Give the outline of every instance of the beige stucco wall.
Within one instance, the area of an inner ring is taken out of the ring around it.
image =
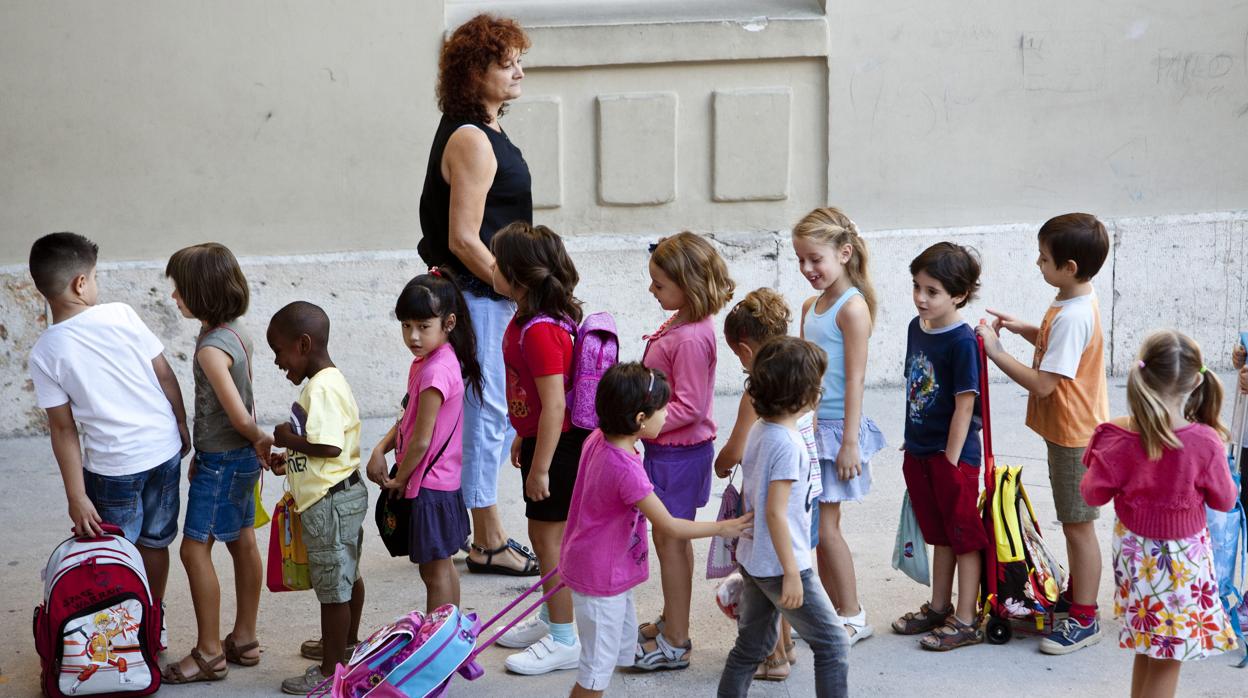
[[[22,1],[0,4],[0,391],[0,432],[39,430],[24,359],[46,320],[23,265],[31,240],[47,231],[71,229],[102,244],[102,297],[131,303],[164,341],[187,389],[193,324],[179,319],[168,299],[162,263],[178,246],[211,239],[229,244],[242,258],[255,298],[245,325],[259,336],[271,311],[294,299],[324,304],[335,325],[333,349],[367,415],[392,413],[408,360],[388,313],[397,287],[417,270],[418,198],[437,114],[432,91],[441,32],[484,6],[518,14],[533,35],[524,96],[502,123],[533,165],[537,219],[565,234],[584,281],[578,292],[592,308],[616,313],[626,358],[640,355],[640,335],[658,325],[662,314],[645,290],[645,245],[684,227],[715,236],[743,293],[759,284],[780,288],[795,308],[810,291],[796,271],[785,231],[802,212],[828,202],[843,206],[867,233],[884,310],[872,341],[869,382],[896,382],[910,306],[907,260],[937,238],[963,240],[985,252],[984,293],[968,317],[999,305],[1038,319],[1050,294],[1033,267],[1035,227],[1052,214],[1083,209],[1102,215],[1114,234],[1113,258],[1098,279],[1111,366],[1120,371],[1148,329],[1175,325],[1200,339],[1215,365],[1225,365],[1234,330],[1248,325],[1248,96],[1248,6],[1225,2],[1055,2],[1037,6],[944,0],[917,5],[789,0],[678,3],[562,0],[247,3]],[[262,417],[277,419],[294,393],[273,371],[262,371],[257,390]],[[741,373],[722,346],[718,388],[739,389]]]

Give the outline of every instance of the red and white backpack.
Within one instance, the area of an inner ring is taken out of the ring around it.
[[[43,574],[44,588],[43,602],[34,612],[34,632],[36,648],[41,660],[43,692],[52,698],[72,696],[139,696],[153,693],[160,687],[160,673],[157,661],[162,626],[160,601],[152,596],[139,550],[113,525],[103,524],[105,534],[99,537],[70,537],[53,550]]]

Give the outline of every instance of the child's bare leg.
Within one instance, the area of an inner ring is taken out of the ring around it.
[[[932,563],[932,589],[930,606],[933,611],[944,611],[951,608],[954,573],[957,560],[949,546],[934,545]]]
[[[529,535],[543,571],[555,569],[559,565],[561,543],[566,522],[550,522],[529,520]],[[565,588],[554,595],[546,603],[550,622],[562,624],[572,623],[574,619],[572,605],[571,592]],[[542,586],[547,593],[559,583],[559,575],[554,575]]]
[[[243,527],[237,540],[226,544],[233,561],[235,581],[236,607],[235,621],[230,634],[236,646],[243,646],[255,640],[263,571],[253,528]],[[242,653],[243,657],[254,658],[260,655],[258,646]]]
[[[161,599],[165,597],[169,573],[170,555],[168,548],[150,548],[142,546],[137,546],[145,567],[149,585],[154,596]]]
[[[1102,556],[1093,521],[1079,523],[1062,523],[1067,548],[1071,580],[1073,591],[1071,600],[1074,604],[1089,605],[1096,605],[1102,569]]]
[[[976,611],[982,566],[982,559],[979,551],[961,554],[956,557],[958,591],[955,615],[959,621],[968,624],[973,624],[976,616]]]
[[[1145,657],[1149,666],[1147,671],[1146,680],[1142,686],[1139,698],[1173,698],[1176,694],[1182,663],[1176,660],[1160,659]]]
[[[569,698],[600,698],[604,695],[604,691],[600,691],[590,690],[583,687],[578,683],[575,683],[571,691]]]
[[[674,647],[682,647],[689,639],[689,624],[692,589],[693,557],[692,545],[689,540],[667,537],[654,530],[653,538],[660,565],[660,573],[664,601],[663,614],[665,639]],[[648,642],[645,647],[648,651],[654,647]]]
[[[333,676],[337,664],[346,662],[348,658],[346,654],[347,638],[351,621],[351,610],[349,602],[321,604],[321,623],[323,654],[320,668],[323,676],[328,677]]]
[[[818,552],[818,566],[822,583],[839,615],[843,617],[852,617],[859,614],[861,610],[857,592],[854,564],[851,551],[842,533],[840,525],[841,515],[840,503],[819,503],[820,524]]]
[[[1145,686],[1148,682],[1150,666],[1149,656],[1141,654],[1136,654],[1134,658],[1132,673],[1131,693],[1130,694],[1131,698],[1141,698]]]
[[[422,563],[418,566],[421,578],[426,588],[427,599],[426,603],[427,613],[431,613],[434,609],[446,604],[452,604],[459,605],[460,599],[459,582],[457,572],[451,559],[446,558],[426,563]]]
[[[352,590],[352,596],[349,603],[350,619],[347,638],[349,644],[358,644],[359,640],[359,629],[365,598],[365,587],[362,576],[355,581]]]
[[[212,660],[222,655],[220,628],[220,586],[211,557],[212,539],[207,542],[200,542],[184,537],[180,549],[180,556],[188,577],[198,630],[196,647],[206,660],[212,663],[214,669],[225,668],[225,660],[222,656],[219,664]],[[191,677],[199,672],[197,663],[188,655],[178,662],[178,666],[184,676]]]

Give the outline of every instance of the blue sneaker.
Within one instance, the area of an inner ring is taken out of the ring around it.
[[[1103,636],[1097,620],[1093,619],[1089,625],[1084,625],[1075,619],[1069,617],[1058,622],[1051,633],[1040,643],[1039,650],[1043,653],[1051,655],[1062,655],[1071,653],[1079,649],[1095,644],[1101,640]]]

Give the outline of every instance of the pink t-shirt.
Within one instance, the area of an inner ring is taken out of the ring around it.
[[[640,455],[631,449],[623,450],[611,445],[597,428],[587,438],[583,445],[578,474],[571,500],[561,551],[560,570],[563,582],[575,592],[591,596],[615,596],[645,582],[648,577],[648,550],[645,519],[635,504],[654,491],[645,472]]]
[[[664,327],[650,337],[641,362],[647,367],[664,371],[672,391],[663,432],[653,441],[661,445],[689,445],[698,444],[715,438],[716,426],[712,416],[717,355],[717,345],[712,319],[708,317],[698,322]]]
[[[397,463],[401,463],[414,429],[420,393],[431,388],[442,394],[443,402],[436,416],[429,448],[409,480],[405,494],[407,498],[415,498],[421,488],[443,491],[453,491],[460,488],[462,465],[462,424],[464,383],[458,359],[452,346],[448,342],[422,359],[415,359],[409,372],[407,403],[400,421],[396,439],[395,457]],[[431,470],[425,474],[430,462],[442,450],[441,454]]]

